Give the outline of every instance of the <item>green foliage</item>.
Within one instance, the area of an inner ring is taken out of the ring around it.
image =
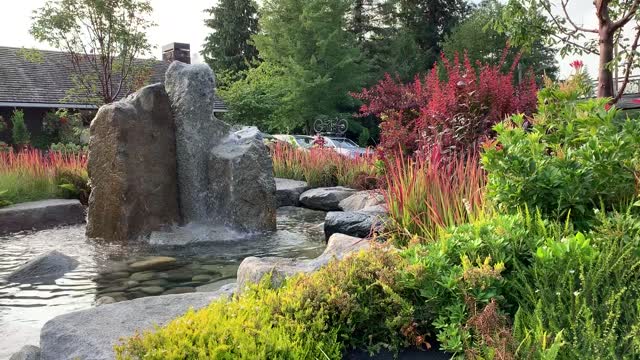
[[[88,152],[88,146],[84,145],[79,145],[72,143],[54,143],[49,146],[51,151],[59,152],[63,154],[82,154]]]
[[[42,120],[43,131],[51,140],[50,144],[55,143],[69,144],[78,145],[82,144],[82,138],[87,129],[84,128],[81,112],[72,113],[67,109],[59,109],[54,112],[52,111],[46,113]]]
[[[366,148],[369,144],[370,134],[369,130],[367,128],[363,128],[358,138],[358,142],[359,146],[364,147]]]
[[[424,60],[423,70],[429,69],[438,59],[441,51],[440,44],[455,25],[466,16],[470,9],[468,2],[463,0],[397,0],[398,10],[397,16],[405,31],[412,36],[419,48]]]
[[[300,127],[299,118],[291,118],[286,115],[296,110],[297,103],[296,98],[297,94],[289,92],[292,88],[291,79],[287,77],[284,69],[267,62],[263,62],[258,66],[243,73],[243,78],[233,83],[226,88],[219,89],[219,94],[228,106],[230,111],[225,114],[225,120],[231,123],[256,126],[263,131],[275,133],[289,133]]]
[[[212,18],[205,20],[205,24],[212,32],[206,37],[202,52],[206,63],[212,68],[217,75],[228,72],[226,76],[217,76],[218,86],[225,87],[225,81],[220,80],[228,77],[232,78],[240,72],[249,68],[251,63],[256,59],[258,54],[256,49],[249,39],[258,32],[258,23],[256,6],[253,0],[222,0],[206,11]]]
[[[496,64],[500,62],[506,47],[509,43],[508,35],[497,31],[488,25],[496,18],[500,16],[504,6],[495,0],[485,0],[472,13],[467,19],[453,29],[442,45],[444,53],[450,58],[455,54],[467,54],[472,64],[478,62]],[[558,71],[555,56],[555,52],[551,47],[545,46],[542,41],[536,41],[528,48],[523,49],[517,48],[510,48],[504,65],[509,66],[513,64],[516,56],[520,56],[517,79],[523,79],[525,72],[531,69],[541,81],[543,75],[554,79]]]
[[[5,117],[0,116],[0,132],[1,132],[7,129],[7,124],[4,118]]]
[[[75,86],[68,95],[76,101],[89,101],[99,105],[112,102],[127,91],[136,89],[150,74],[146,70],[148,63],[136,59],[147,55],[151,48],[146,36],[147,31],[154,25],[148,18],[153,13],[149,0],[47,0],[42,7],[34,11],[30,32],[35,39],[48,44],[69,54],[69,67],[73,68],[72,80]]]
[[[11,201],[6,199],[6,195],[8,192],[8,190],[4,190],[0,191],[0,208],[8,206],[13,204]]]
[[[88,175],[85,169],[59,169],[54,176],[54,181],[58,188],[62,196],[62,197],[70,199],[78,199],[82,204],[87,205],[91,190],[89,184],[89,180]]]
[[[407,259],[409,272],[405,272],[403,281],[416,305],[416,321],[426,327],[426,331],[434,331],[442,349],[452,353],[462,354],[470,349],[479,348],[488,345],[488,337],[501,344],[501,351],[511,352],[513,344],[510,339],[510,333],[505,316],[498,310],[500,306],[510,307],[504,298],[508,295],[507,283],[517,263],[526,262],[530,254],[528,250],[529,242],[541,241],[536,223],[527,217],[520,215],[510,216],[506,215],[452,228],[437,241],[425,244],[411,246],[403,251],[403,256]],[[481,317],[491,317],[489,328],[483,328],[475,323]]]
[[[284,130],[310,130],[313,119],[319,114],[331,113],[342,107],[353,107],[352,100],[347,94],[361,85],[365,69],[353,35],[345,30],[346,24],[345,14],[349,7],[349,0],[272,0],[264,2],[260,14],[260,33],[252,38],[263,62],[258,68],[248,70],[247,78],[232,85],[227,93],[221,93],[231,109],[234,122],[252,121],[258,124],[267,124],[261,128]]]
[[[513,287],[521,308],[516,315],[515,333],[522,343],[521,348],[523,353],[536,352],[560,334],[565,343],[558,351],[558,359],[584,359],[586,354],[592,359],[630,359],[640,357],[640,292],[640,257],[637,249],[640,244],[640,221],[629,213],[599,215],[596,227],[589,233],[584,235],[580,233],[557,242],[547,242],[537,250],[533,263],[522,270]]]
[[[15,109],[11,118],[12,126],[12,139],[15,146],[19,147],[24,146],[29,144],[30,140],[30,133],[27,128],[25,123],[24,116],[24,111]]]
[[[583,229],[593,216],[595,208],[614,209],[629,203],[635,195],[640,155],[640,123],[628,119],[621,122],[615,122],[617,109],[606,110],[607,99],[579,100],[579,87],[568,83],[563,85],[552,85],[540,91],[538,112],[530,121],[533,125],[526,127],[522,115],[512,116],[511,123],[505,122],[496,126],[497,142],[485,149],[482,161],[488,173],[488,193],[502,210],[511,211],[525,205],[532,209],[538,208],[545,217],[562,220],[569,216]]]
[[[191,311],[160,329],[130,338],[116,348],[118,359],[275,359],[339,359],[343,350],[349,347],[362,347],[375,350],[385,346],[395,350],[405,342],[399,334],[402,328],[411,321],[412,307],[398,294],[397,269],[402,263],[398,254],[388,249],[374,249],[351,256],[340,262],[334,261],[318,272],[308,276],[299,276],[287,281],[281,289],[271,289],[271,279],[267,278],[241,295],[230,300],[218,300],[198,312]]]

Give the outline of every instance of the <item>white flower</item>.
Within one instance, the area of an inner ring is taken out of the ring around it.
[[[573,295],[577,297],[578,295],[579,297],[580,291],[577,291],[577,290],[573,292]]]

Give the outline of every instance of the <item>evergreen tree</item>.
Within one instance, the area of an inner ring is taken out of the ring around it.
[[[279,69],[278,73],[272,81],[290,89],[275,113],[277,117],[274,121],[287,125],[288,129],[305,128],[308,132],[316,116],[323,114],[331,115],[346,110],[354,110],[354,101],[348,94],[364,85],[363,80],[366,75],[366,68],[353,33],[347,31],[347,14],[351,5],[351,0],[266,0],[261,10],[261,33],[253,38],[259,51],[261,60],[270,64],[270,67]]]
[[[395,0],[398,4],[398,17],[404,31],[412,35],[423,55],[424,69],[429,69],[439,57],[441,51],[440,44],[448,33],[466,16],[471,9],[471,7],[466,0]]]
[[[509,40],[508,34],[496,31],[490,24],[492,20],[501,17],[504,6],[496,0],[485,0],[472,13],[467,19],[457,26],[453,30],[442,45],[444,53],[451,59],[455,52],[461,55],[466,52],[471,62],[475,64],[478,60],[484,63],[497,64],[500,59]],[[557,76],[558,69],[555,57],[555,50],[541,41],[536,41],[528,49],[510,48],[504,65],[506,70],[510,67],[517,55],[521,53],[518,69],[520,75],[531,68],[537,76],[538,81],[541,82],[543,74],[553,79]]]
[[[251,63],[256,59],[258,54],[256,48],[251,42],[251,36],[258,32],[258,20],[256,6],[252,0],[220,0],[218,5],[206,10],[212,18],[205,20],[205,25],[213,31],[206,37],[202,52],[205,61],[218,75],[218,81],[222,86],[226,82],[236,79],[240,72],[249,68]]]
[[[13,142],[16,147],[21,147],[29,144],[30,140],[30,134],[26,126],[24,118],[24,111],[15,109],[11,118],[12,124],[12,138]]]

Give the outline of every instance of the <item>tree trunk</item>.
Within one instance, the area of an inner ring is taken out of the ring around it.
[[[613,73],[607,66],[613,59],[614,48],[613,41],[613,37],[606,28],[604,29],[600,29],[599,52],[599,69],[598,88],[597,97],[614,97],[613,80]]]

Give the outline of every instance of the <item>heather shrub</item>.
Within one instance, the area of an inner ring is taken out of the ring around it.
[[[532,256],[532,249],[544,239],[544,223],[538,223],[525,214],[497,216],[449,228],[435,241],[409,247],[402,252],[409,264],[407,272],[403,273],[403,282],[416,306],[415,319],[421,330],[435,335],[442,349],[462,357],[477,358],[483,354],[494,352],[500,353],[502,358],[511,358],[517,346],[511,335],[509,311],[514,307],[509,289],[509,282],[514,275],[514,271],[519,265],[529,263]]]
[[[402,284],[397,281],[404,262],[397,252],[387,249],[375,247],[369,251],[352,255],[341,261],[334,261],[316,273],[287,280],[281,289],[270,288],[270,279],[266,279],[249,290],[230,300],[218,300],[200,311],[192,311],[161,328],[128,339],[116,349],[118,359],[186,359],[190,358],[237,359],[329,359],[340,358],[344,350],[352,347],[363,348],[374,351],[383,347],[395,350],[407,343],[402,333],[412,321],[413,310],[410,303],[401,296]]]
[[[538,358],[539,351],[553,341],[562,345],[556,349],[559,359],[634,359],[640,356],[640,259],[638,248],[640,241],[640,220],[627,213],[613,213],[608,215],[598,214],[595,227],[588,233],[567,237],[559,241],[547,241],[537,249],[531,265],[524,268],[513,282],[512,288],[520,306],[515,318],[514,335],[520,343],[522,358]]]
[[[593,217],[595,208],[612,210],[630,202],[636,194],[640,154],[640,123],[633,120],[615,121],[617,112],[615,108],[606,109],[607,99],[581,100],[579,92],[570,84],[551,85],[539,93],[539,111],[530,119],[516,114],[508,121],[496,125],[497,139],[486,146],[482,158],[482,164],[488,175],[488,195],[502,211],[513,211],[522,206],[540,210],[543,216],[563,221],[568,216],[582,228],[586,228]]]
[[[502,72],[507,50],[505,49],[501,60],[495,66],[478,62],[474,68],[465,53],[462,62],[457,54],[450,60],[443,55],[440,66],[436,66],[423,78],[417,76],[412,83],[404,84],[387,74],[379,83],[352,96],[365,102],[360,109],[360,115],[365,116],[373,115],[379,117],[381,122],[380,146],[387,152],[395,152],[399,150],[406,154],[430,150],[435,145],[439,145],[446,154],[474,153],[485,139],[493,137],[492,126],[510,114],[519,113],[529,114],[534,111],[536,102],[536,89],[535,80],[532,74],[521,84],[514,85],[513,73],[518,61],[517,57],[506,73]]]

